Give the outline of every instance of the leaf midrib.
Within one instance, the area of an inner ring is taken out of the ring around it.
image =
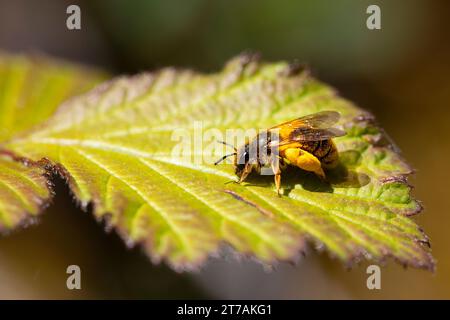
[[[69,146],[74,146],[85,147],[94,149],[98,150],[107,151],[129,155],[135,157],[143,157],[156,160],[164,158],[160,157],[155,157],[155,153],[149,153],[145,151],[141,151],[134,148],[126,147],[112,143],[95,140],[88,139],[84,140],[70,139],[54,138],[35,138],[28,141],[26,140],[19,140],[11,143],[12,147],[16,146],[20,146],[20,144],[36,144],[55,145],[60,147]],[[358,200],[364,199],[378,203],[383,206],[385,206],[384,202],[375,198],[359,197],[354,198]],[[335,193],[337,195],[343,197],[348,197],[345,194]],[[398,203],[393,203],[394,205],[398,205]]]

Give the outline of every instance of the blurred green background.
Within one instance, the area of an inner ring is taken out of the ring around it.
[[[105,68],[116,73],[132,73],[168,65],[190,67],[204,71],[217,70],[231,57],[247,49],[258,51],[268,60],[296,60],[309,64],[315,76],[335,86],[342,95],[374,113],[382,125],[402,150],[405,157],[418,171],[410,181],[416,186],[414,193],[424,203],[425,211],[415,218],[430,237],[434,256],[437,260],[437,272],[433,274],[423,271],[403,268],[392,261],[382,268],[382,290],[369,291],[366,286],[366,262],[347,271],[341,263],[313,250],[295,266],[281,265],[269,273],[254,261],[238,261],[226,250],[223,259],[211,261],[202,271],[195,274],[177,274],[163,265],[153,266],[139,249],[128,250],[115,233],[107,234],[91,215],[80,211],[62,182],[57,183],[57,196],[54,203],[42,217],[39,224],[0,239],[0,298],[276,298],[307,299],[450,298],[450,175],[448,169],[450,150],[449,120],[450,114],[450,35],[448,21],[450,2],[421,0],[375,1],[356,0],[274,1],[193,0],[189,1],[100,0],[96,1],[28,0],[9,1],[0,0],[0,49],[16,52],[40,52]],[[79,4],[82,14],[82,31],[69,31],[66,27],[66,7],[71,4]],[[71,264],[80,265],[82,272],[82,291],[66,290],[66,267]],[[377,3],[381,8],[382,30],[369,31],[366,27],[366,7]]]

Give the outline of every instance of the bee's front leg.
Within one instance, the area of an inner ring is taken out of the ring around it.
[[[281,175],[282,174],[278,173],[276,174],[275,175],[275,183],[277,191],[277,195],[280,196],[281,196],[280,193],[281,179]]]
[[[272,157],[271,162],[271,166],[272,170],[274,173],[274,178],[278,196],[282,196],[280,195],[281,179],[281,173],[279,161],[278,157]]]

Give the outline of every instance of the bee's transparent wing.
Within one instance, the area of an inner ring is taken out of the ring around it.
[[[345,136],[346,132],[337,128],[330,128],[328,129],[313,129],[309,131],[303,131],[299,134],[294,133],[291,137],[283,139],[275,140],[271,141],[270,145],[271,147],[280,146],[285,146],[285,145],[298,143],[310,141],[315,141],[328,140],[336,137]]]
[[[290,140],[297,141],[316,141],[325,140],[346,135],[346,132],[340,129],[336,128],[330,128],[326,129],[315,129],[296,131],[292,132]]]
[[[278,129],[279,135],[278,140],[273,140],[271,145],[286,145],[286,144],[304,141],[314,141],[327,140],[336,137],[344,136],[346,132],[340,129],[332,127],[340,118],[340,114],[335,111],[324,111],[309,115],[290,121],[289,121],[268,129],[272,132]]]
[[[283,123],[273,127],[268,130],[277,129],[282,129],[287,127],[293,129],[302,129],[300,128],[309,129],[324,129],[329,128],[339,121],[340,117],[340,113],[336,111],[324,111],[305,116],[289,121]]]

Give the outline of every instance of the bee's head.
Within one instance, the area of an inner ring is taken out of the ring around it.
[[[247,176],[251,171],[255,169],[259,172],[259,168],[258,162],[255,156],[250,157],[250,148],[248,144],[246,144],[237,149],[235,147],[235,152],[226,155],[222,157],[222,158],[215,162],[215,166],[230,156],[234,156],[235,174],[241,179],[243,175]],[[246,169],[247,166],[247,171]]]
[[[237,152],[235,167],[235,174],[239,177],[241,177],[244,171],[245,167],[248,163],[250,159],[249,150],[248,145],[244,145],[246,146],[241,147]]]

